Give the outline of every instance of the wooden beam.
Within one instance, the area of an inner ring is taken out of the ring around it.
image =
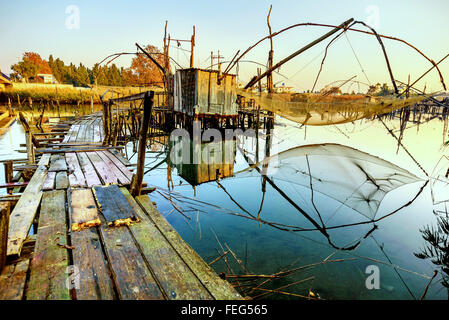
[[[137,165],[137,169],[136,173],[133,177],[131,183],[131,193],[134,197],[140,195],[141,191],[144,172],[146,144],[147,140],[148,131],[152,110],[153,105],[154,91],[150,91],[150,93],[145,95],[144,106],[144,113],[141,128],[139,135],[138,152]]]
[[[19,255],[24,241],[32,224],[41,200],[42,194],[42,186],[46,178],[47,166],[50,159],[50,155],[43,155],[38,164],[38,168],[29,182],[22,196],[19,200],[11,214],[10,219],[8,242],[7,255]]]
[[[0,274],[6,262],[7,250],[8,231],[9,225],[10,208],[9,203],[0,203]]]
[[[276,64],[270,68],[269,68],[262,74],[251,79],[250,82],[243,88],[247,89],[251,87],[266,76],[271,73],[275,70],[282,66],[282,65],[298,55],[314,46],[332,35],[342,29],[346,28],[355,19],[351,18],[329,32],[300,49],[293,53]]]

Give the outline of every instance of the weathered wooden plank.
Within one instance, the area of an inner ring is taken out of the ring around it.
[[[116,165],[111,159],[102,152],[97,152],[98,156],[103,160],[110,171],[114,173],[118,180],[121,184],[129,184],[131,181],[132,175],[131,171],[130,174],[131,178],[123,173]],[[125,172],[130,171],[125,168]],[[117,162],[119,162],[118,159]]]
[[[25,294],[27,300],[63,300],[70,299],[70,288],[68,285],[68,277],[67,268],[69,264],[69,260],[68,249],[63,246],[67,245],[66,208],[65,210],[66,198],[64,190],[55,190],[43,193],[38,227],[35,251],[30,268],[30,275]]]
[[[131,181],[133,174],[133,172],[128,169],[116,156],[108,151],[97,152],[102,154],[110,159],[130,181]]]
[[[186,300],[195,300],[214,299],[207,290],[192,272],[164,236],[160,232],[153,223],[138,205],[126,188],[120,188],[131,206],[140,218],[141,222],[130,225],[129,228],[140,248],[144,256],[151,268],[160,285],[169,299]]]
[[[55,186],[56,189],[67,189],[69,186],[69,182],[66,171],[59,171],[61,172],[57,172],[55,180],[56,181]]]
[[[43,155],[39,162],[38,167],[26,188],[21,198],[20,198],[11,214],[10,218],[8,242],[7,255],[20,255],[20,251],[24,240],[25,240],[36,214],[42,195],[42,185],[45,181],[47,168],[50,159],[50,155]]]
[[[87,186],[85,178],[77,157],[76,153],[66,153],[65,156],[68,167],[68,169],[69,177],[68,175],[70,185],[72,188],[77,187],[85,187]]]
[[[87,186],[90,187],[97,185],[101,185],[102,184],[93,166],[88,157],[85,153],[78,153],[77,155],[83,172],[85,177]]]
[[[86,154],[92,163],[96,170],[96,171],[102,180],[104,184],[120,183],[118,177],[110,169],[106,164],[96,153],[97,152],[86,152]]]
[[[111,150],[107,150],[112,154],[115,155],[118,160],[122,162],[125,166],[128,166],[133,165],[126,159],[125,159],[123,155],[118,150],[114,149],[109,149]]]
[[[95,124],[93,128],[93,142],[102,142],[101,129],[99,125],[97,124]]]
[[[55,186],[56,172],[48,172],[44,182],[42,186],[42,190],[45,191],[49,190],[53,190]]]
[[[78,135],[80,127],[81,126],[77,124],[73,124],[70,129],[68,134],[69,136],[68,140],[63,142],[72,142],[76,141],[76,139]]]
[[[109,186],[96,186],[92,188],[96,200],[99,208],[105,219],[108,225],[112,226],[128,225],[137,220],[137,218],[133,209],[117,185],[111,185]]]
[[[0,203],[0,272],[1,272],[6,262],[7,251],[8,233],[9,223],[10,209],[10,205],[7,203]]]
[[[81,126],[80,124],[79,133],[76,139],[76,142],[82,142],[86,141],[85,138],[86,138],[87,124],[83,123]]]
[[[73,262],[79,273],[79,286],[75,286],[77,300],[110,300],[115,298],[112,280],[109,273],[110,272],[103,252],[99,234],[97,228],[89,228],[75,232],[71,232],[71,239]],[[70,223],[73,231],[73,226],[80,221],[94,220],[91,206],[95,206],[95,214],[98,219],[97,209],[90,188],[83,190],[72,190],[68,192],[69,209],[69,215]],[[85,199],[87,191],[91,194],[87,196],[91,198],[88,203]],[[85,201],[84,206],[80,205],[81,201]],[[92,201],[94,204],[87,204]],[[89,213],[85,214],[86,209]],[[80,219],[83,215],[84,219]]]
[[[0,300],[22,300],[26,281],[26,277],[29,266],[30,260],[26,259],[13,264],[7,265],[3,270],[0,275]]]
[[[51,156],[49,171],[50,172],[67,171],[67,165],[64,156],[55,154]]]
[[[98,211],[94,197],[91,189],[77,189],[71,191],[71,198],[69,204],[70,209],[71,207],[71,229],[74,231],[78,231],[84,228],[88,228],[100,225],[100,220],[98,215]]]
[[[142,208],[149,216],[159,230],[183,259],[184,261],[216,300],[224,300],[243,299],[230,284],[230,283],[218,277],[214,270],[203,261],[198,255],[179,235],[171,226],[163,216],[156,209],[147,195],[145,195],[136,197],[136,200]]]
[[[37,154],[46,154],[50,153],[51,154],[72,153],[77,152],[75,153],[84,152],[101,151],[105,150],[118,149],[122,148],[121,146],[107,147],[103,147],[98,145],[84,146],[82,145],[78,148],[74,147],[68,148],[55,149],[51,148],[45,149],[36,149],[35,152]]]
[[[113,278],[116,284],[117,291],[120,299],[127,300],[144,300],[165,299],[156,282],[147,266],[141,253],[137,247],[131,234],[126,226],[118,227],[108,227],[105,223],[99,227],[101,236],[111,269]]]

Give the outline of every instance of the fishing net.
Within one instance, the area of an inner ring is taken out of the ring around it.
[[[447,156],[443,155],[438,162],[433,171],[431,175],[430,182],[431,191],[432,199],[434,205],[449,201],[449,159]]]
[[[387,193],[401,186],[423,180],[413,174],[389,162],[369,154],[347,146],[336,144],[317,144],[296,147],[267,158],[235,174],[238,177],[245,177],[265,175],[274,182],[281,181],[309,188],[314,192],[318,192],[338,201],[343,205],[352,209],[371,220],[375,219],[380,204]]]
[[[259,105],[265,110],[272,112],[288,119],[302,124],[313,125],[324,125],[344,123],[381,114],[388,113],[414,104],[428,97],[424,96],[414,96],[407,98],[381,97],[354,95],[335,95],[296,93],[276,93],[254,92],[248,90],[238,89],[237,92],[245,101],[249,101],[253,100],[255,105]]]

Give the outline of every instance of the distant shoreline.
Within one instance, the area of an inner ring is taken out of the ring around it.
[[[0,101],[4,103],[8,103],[8,97],[11,103],[20,104],[29,104],[31,98],[31,103],[36,102],[53,102],[63,104],[71,104],[88,103],[101,104],[100,96],[104,94],[104,100],[138,93],[150,90],[158,91],[162,91],[162,88],[154,87],[114,87],[106,86],[80,87],[75,87],[70,84],[52,84],[30,83],[11,83],[13,84],[0,91]]]

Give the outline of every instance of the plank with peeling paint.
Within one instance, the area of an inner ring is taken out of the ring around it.
[[[111,185],[109,186],[97,186],[93,187],[93,192],[99,208],[106,221],[108,225],[114,225],[116,226],[124,224],[129,224],[132,222],[138,220],[133,209],[117,185]]]

